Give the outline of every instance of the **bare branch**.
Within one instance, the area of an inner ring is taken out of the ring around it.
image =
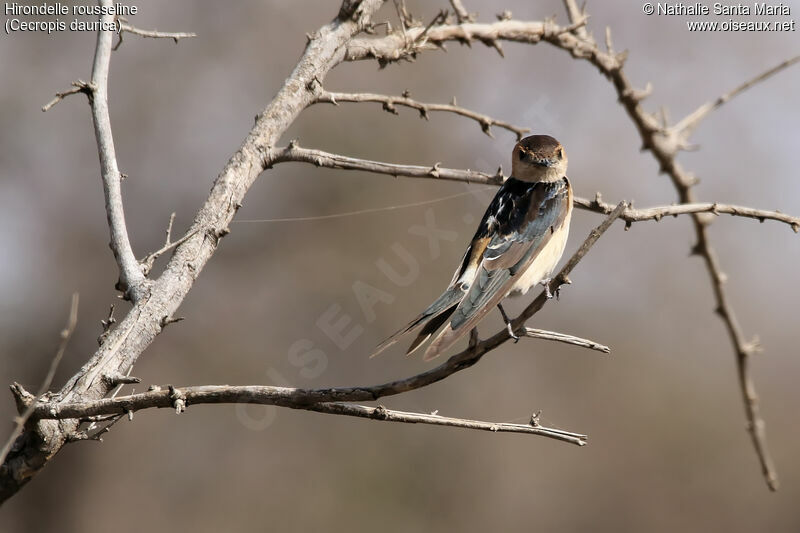
[[[43,112],[46,112],[69,95],[80,93],[88,94],[86,96],[91,96],[91,85],[81,80],[72,83],[72,88],[62,92],[57,92],[52,100],[46,104],[41,108]]]
[[[119,280],[117,288],[123,291],[126,297],[136,303],[144,293],[145,276],[133,252],[127,232],[121,190],[121,177],[117,161],[108,108],[108,79],[113,30],[98,31],[92,74],[90,103],[100,161],[107,216],[111,237],[110,245],[119,268]],[[113,25],[115,16],[113,12],[101,15],[101,20],[107,28]],[[100,0],[100,5],[105,8],[112,7],[112,0]]]
[[[531,129],[513,125],[507,122],[498,120],[486,115],[478,113],[454,104],[440,104],[424,103],[411,99],[407,91],[400,97],[369,93],[348,93],[322,92],[314,103],[330,103],[336,105],[342,102],[368,102],[381,103],[384,110],[393,114],[397,114],[396,105],[408,107],[419,111],[421,118],[429,119],[429,112],[450,112],[471,119],[479,123],[483,132],[492,137],[491,126],[498,126],[516,134],[518,141],[522,138],[524,134],[530,132]]]
[[[431,166],[402,165],[359,159],[326,152],[319,150],[302,148],[294,142],[286,147],[273,149],[267,156],[268,165],[292,161],[309,163],[321,167],[365,171],[388,175],[460,181],[471,183],[495,184],[500,185],[503,180],[502,172],[494,175],[474,171],[442,168],[437,162]]]
[[[585,27],[588,18],[585,10],[585,3],[583,9],[579,9],[575,0],[563,0],[566,9],[569,17],[573,24],[582,23],[576,30],[575,33],[582,38],[589,38]],[[609,51],[611,51],[610,40],[610,29],[607,33],[607,39]]]
[[[151,407],[173,408],[180,413],[188,404],[201,403],[268,403],[272,405],[325,412],[326,406],[344,402],[369,401],[414,390],[442,380],[454,373],[470,367],[476,363],[487,353],[511,338],[506,327],[493,336],[480,342],[475,335],[471,335],[468,347],[435,368],[409,378],[373,386],[344,388],[313,389],[261,386],[202,386],[177,389],[169,386],[169,394],[157,387],[148,392],[129,396],[85,401],[49,403],[37,405],[35,415],[42,419],[82,419],[99,415],[127,413]],[[620,215],[627,204],[622,201],[600,226],[592,230],[587,238],[550,283],[549,289],[554,292],[561,284],[569,282],[568,275],[588,252],[601,236]],[[547,300],[544,290],[513,322],[515,330],[543,307]],[[339,411],[347,409],[366,410],[373,408],[358,406],[337,406],[329,409]],[[585,443],[585,435],[568,433],[561,435],[575,437],[575,444]],[[481,424],[477,421],[462,421],[468,424]],[[354,416],[365,416],[369,412],[365,412]],[[350,414],[344,412],[337,412],[333,414]]]
[[[669,176],[683,204],[696,204],[696,198],[692,188],[697,180],[676,161],[676,156],[683,143],[677,141],[674,132],[659,124],[654,116],[644,111],[640,105],[641,93],[632,87],[622,69],[626,56],[602,53],[592,42],[573,38],[570,34],[564,34],[557,41],[549,40],[553,44],[570,51],[576,57],[590,61],[612,82],[618,94],[619,100],[636,126],[643,143],[643,149],[650,151],[658,162],[662,171]],[[767,446],[764,422],[759,413],[758,398],[749,368],[749,358],[755,348],[754,343],[745,340],[724,288],[725,278],[714,250],[710,244],[707,229],[710,220],[697,212],[692,215],[697,242],[691,251],[703,258],[710,277],[717,305],[717,312],[726,326],[736,357],[740,388],[744,403],[748,429],[761,466],[763,476],[769,488],[774,491],[778,488],[777,472]],[[734,90],[732,94],[737,94],[758,81],[786,67],[780,65],[774,69]]]
[[[564,343],[587,348],[605,353],[609,353],[612,351],[609,347],[594,341],[561,333],[533,328],[528,328],[525,328],[525,336],[531,338],[550,340]]]
[[[238,150],[233,153],[214,183],[205,204],[200,208],[189,231],[193,235],[176,248],[163,273],[147,287],[146,297],[136,299],[129,313],[108,335],[102,345],[58,393],[59,401],[65,403],[103,398],[112,388],[101,376],[126,372],[161,331],[163,318],[173,316],[191,288],[195,280],[215,251],[249,188],[264,169],[264,156],[305,108],[316,98],[321,82],[332,68],[343,60],[346,43],[367,26],[373,13],[383,4],[382,0],[344,1],[336,18],[320,28],[310,40],[294,70],[258,119]],[[0,470],[0,503],[10,497],[35,476],[67,442],[67,437],[78,429],[78,420],[53,422],[42,420],[23,434],[25,444],[9,453]],[[107,75],[107,63],[111,36],[101,32],[98,38],[97,74],[104,79]],[[110,199],[119,198],[119,174],[115,165],[108,165],[114,172],[102,174],[113,177]],[[128,246],[124,265],[141,270]],[[119,210],[115,210],[112,234],[119,230]],[[109,137],[97,135],[102,148]],[[109,153],[103,148],[105,171]],[[107,117],[107,108],[97,115]]]
[[[797,55],[775,66],[743,83],[734,89],[722,95],[715,100],[702,105],[685,117],[672,128],[673,131],[684,139],[688,139],[700,122],[712,112],[736,96],[757,84],[768,79],[774,75],[800,61],[800,55]]]
[[[638,130],[645,149],[650,151],[659,163],[661,171],[669,175],[677,191],[681,204],[697,204],[692,188],[697,180],[676,161],[677,150],[688,149],[688,145],[654,115],[645,111],[639,103],[652,92],[650,84],[643,90],[633,88],[623,70],[628,53],[605,52],[599,49],[593,39],[546,22],[521,22],[505,19],[492,24],[475,24],[443,25],[432,29],[424,45],[406,46],[393,34],[378,38],[352,40],[345,55],[348,60],[377,59],[381,65],[407,58],[423,50],[442,46],[445,41],[467,41],[476,38],[487,44],[498,39],[535,44],[543,40],[570,53],[574,58],[588,60],[613,84],[620,102]],[[709,219],[700,213],[692,213],[697,241],[693,251],[703,257],[712,282],[719,315],[724,321],[736,354],[740,383],[749,430],[759,459],[764,477],[771,491],[777,489],[777,475],[767,449],[763,419],[759,415],[758,402],[747,363],[753,344],[745,341],[723,288],[724,277],[713,249],[709,243],[706,229]],[[793,58],[733,91],[734,95],[797,61]],[[565,2],[573,24],[580,24],[574,2]],[[698,111],[696,116],[703,116],[722,103]],[[690,126],[698,121],[690,117],[681,127]]]
[[[304,401],[302,389],[265,386],[197,386],[163,389],[157,387],[152,391],[98,401],[53,406],[43,405],[36,410],[42,419],[84,418],[105,415],[122,415],[131,412],[152,408],[163,408],[176,409],[176,390],[184,403],[182,409],[191,405],[245,403],[277,406],[329,414],[351,416],[391,422],[430,424],[496,432],[524,433],[543,436],[579,445],[585,445],[587,436],[579,434],[538,426],[490,422],[440,416],[431,414],[415,413],[387,409],[382,406],[374,407],[338,402],[309,403]]]
[[[35,397],[31,398],[19,384],[13,384],[12,391],[16,397],[19,405],[27,404],[15,421],[15,427],[5,444],[0,452],[0,464],[3,464],[13,444],[21,433],[26,423],[34,412],[38,404],[50,387],[58,367],[77,324],[77,318],[79,299],[78,293],[73,293],[71,301],[70,310],[66,326],[60,333],[61,340],[58,349],[50,364],[48,371],[39,388]]]
[[[198,230],[195,230],[188,232],[182,237],[176,241],[172,242],[171,237],[172,230],[175,217],[175,213],[173,212],[170,217],[166,233],[165,244],[159,249],[145,256],[140,262],[141,268],[145,275],[149,275],[156,259],[165,253],[175,248],[193,236]]]
[[[303,148],[295,142],[286,147],[273,149],[269,157],[270,165],[286,162],[303,162],[326,168],[354,170],[397,176],[448,180],[495,185],[501,184],[505,179],[501,172],[492,175],[478,171],[459,169],[444,168],[436,164],[432,166],[406,165],[354,158],[319,150]],[[743,206],[715,203],[681,204],[637,209],[627,206],[620,217],[628,223],[651,220],[659,221],[665,217],[699,213],[726,214],[754,219],[759,221],[772,220],[787,224],[797,233],[800,229],[800,218],[775,211],[761,210]],[[579,197],[574,198],[575,205],[582,209],[607,215],[615,209],[614,205],[603,202],[598,194],[593,201]]]
[[[628,207],[621,216],[628,224],[635,222],[653,220],[657,222],[666,217],[675,217],[686,214],[710,213],[716,215],[723,214],[754,219],[760,222],[771,220],[788,224],[796,234],[800,229],[800,218],[776,211],[761,210],[748,207],[714,202],[715,203],[702,203],[680,204],[637,209]],[[575,197],[574,201],[577,206],[590,211],[607,214],[613,210],[614,206],[603,202],[598,194],[592,201],[583,198]]]
[[[450,3],[456,15],[457,19],[459,23],[470,22],[474,22],[476,19],[476,13],[469,13],[460,0],[450,0]]]
[[[149,30],[141,29],[127,22],[127,20],[123,17],[119,17],[119,38],[118,42],[113,48],[113,50],[117,50],[121,45],[123,41],[123,35],[126,32],[146,38],[161,38],[172,39],[177,44],[181,39],[188,38],[192,38],[197,36],[197,34],[192,32],[164,32],[153,30]]]

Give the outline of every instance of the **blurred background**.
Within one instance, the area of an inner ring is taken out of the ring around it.
[[[138,531],[145,527],[218,530],[545,531],[800,531],[800,446],[797,327],[800,238],[785,225],[721,216],[709,231],[729,279],[728,290],[746,336],[759,335],[766,351],[752,363],[770,445],[783,485],[776,495],[766,489],[746,427],[732,348],[715,306],[702,260],[688,256],[694,235],[688,217],[611,228],[572,275],[573,282],[529,324],[589,338],[613,347],[611,356],[534,339],[505,345],[471,368],[425,389],[383,400],[386,407],[477,419],[525,423],[539,409],[543,424],[590,434],[590,444],[582,448],[534,437],[385,423],[262,407],[196,406],[183,415],[152,410],[116,425],[103,441],[68,445],[40,475],[0,509],[3,531]],[[492,193],[487,188],[283,164],[263,174],[248,194],[234,225],[178,312],[187,319],[165,330],[133,369],[143,391],[150,384],[267,384],[312,387],[372,384],[415,374],[432,367],[397,346],[375,360],[365,358],[371,348],[431,302],[446,285]],[[39,108],[74,80],[90,78],[94,33],[4,34],[0,40],[0,382],[38,387],[54,352],[73,290],[81,293],[79,324],[53,386],[57,388],[91,355],[111,303],[122,317],[130,306],[115,297],[116,267],[110,250],[94,135],[85,97],[72,96],[45,114]],[[336,15],[339,1],[138,2],[137,27],[200,34],[179,44],[127,36],[111,64],[110,107],[132,244],[139,257],[161,246],[170,212],[177,212],[175,235],[185,230],[225,162],[293,68],[310,33]],[[592,66],[548,45],[504,44],[506,58],[476,42],[471,49],[451,42],[447,49],[380,70],[374,61],[340,65],[324,82],[328,91],[410,92],[424,102],[450,102],[557,137],[569,150],[571,179],[579,196],[634,200],[639,207],[674,203],[676,192],[641,144],[612,87]],[[606,24],[612,26],[615,47],[630,50],[626,71],[634,86],[655,85],[646,109],[665,106],[673,120],[798,52],[797,33],[688,33],[684,17],[645,16],[637,2],[589,2],[590,28],[601,42]],[[679,157],[700,179],[699,198],[800,214],[799,68],[794,67],[745,93],[705,120],[694,137],[703,149]],[[475,122],[437,113],[426,123],[411,109],[392,116],[373,103],[307,109],[283,139],[299,138],[303,146],[391,162],[508,171],[514,135],[496,128],[490,140]],[[505,8],[522,20],[565,17],[561,2],[467,1],[487,22]],[[326,215],[459,195],[435,204],[319,221],[258,223],[249,220]],[[601,217],[577,210],[566,254],[572,253]],[[428,22],[447,2],[408,2],[412,13]],[[0,402],[3,435],[10,430],[14,404],[9,393]],[[363,308],[356,296],[369,288],[380,292],[380,302]],[[432,244],[418,232],[426,223],[446,232]],[[340,339],[325,332],[324,323],[349,320]],[[502,327],[495,312],[479,328],[483,337]],[[375,18],[397,22],[390,3]],[[510,302],[507,309],[518,312],[531,297]],[[800,2],[787,2],[793,13],[787,20],[800,15]],[[297,355],[315,349],[310,363]]]

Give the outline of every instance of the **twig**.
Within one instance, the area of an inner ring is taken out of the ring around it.
[[[173,316],[191,289],[197,277],[213,254],[250,187],[264,170],[264,155],[278,140],[316,96],[320,84],[311,84],[315,80],[322,82],[330,70],[342,61],[345,44],[368,25],[372,16],[384,3],[380,0],[362,0],[358,2],[344,1],[335,19],[319,28],[306,47],[295,68],[259,117],[239,148],[231,155],[216,179],[204,204],[193,217],[194,222],[189,232],[198,230],[177,248],[159,277],[147,285],[146,297],[137,300],[127,314],[110,333],[106,341],[67,382],[58,393],[62,402],[103,398],[112,388],[101,376],[124,372],[133,365],[161,331],[163,317]],[[77,430],[78,420],[72,420],[51,424],[39,424],[29,429],[30,437],[19,449],[12,450],[0,468],[0,502],[10,498],[41,471],[65,444],[68,435]]]
[[[364,171],[387,175],[449,180],[494,185],[500,185],[505,179],[501,172],[492,175],[478,171],[459,169],[444,168],[436,164],[431,167],[396,164],[350,157],[314,149],[302,148],[295,142],[286,148],[276,148],[269,154],[269,163],[298,162],[313,164],[318,167]],[[702,213],[723,214],[754,219],[759,221],[772,220],[787,224],[797,233],[800,229],[800,218],[776,211],[761,210],[748,207],[716,203],[681,204],[637,209],[627,206],[620,216],[629,225],[634,222],[651,220],[660,221],[663,217]],[[582,209],[606,215],[612,212],[615,206],[601,201],[599,193],[593,201],[580,197],[574,197],[575,205]]]
[[[736,96],[757,84],[767,79],[800,61],[800,55],[795,56],[786,60],[772,68],[748,80],[732,90],[722,95],[715,100],[704,104],[688,115],[672,127],[672,130],[685,139],[691,135],[702,120],[715,110]]]
[[[184,406],[199,403],[267,403],[279,406],[311,410],[320,410],[335,402],[371,401],[421,388],[444,379],[475,364],[487,353],[511,338],[506,327],[493,336],[481,342],[472,334],[468,347],[433,369],[411,377],[378,385],[346,388],[313,389],[261,386],[198,386],[179,389]],[[174,408],[175,388],[171,386],[168,394],[159,388],[143,393],[122,397],[70,403],[58,403],[37,406],[36,417],[63,419],[67,418],[84,419],[91,416],[129,412],[149,408]],[[622,202],[597,228],[593,229],[583,243],[549,284],[553,292],[562,284],[568,282],[568,275],[588,252],[601,236],[621,214],[626,204]],[[512,322],[516,329],[543,307],[547,300],[544,291]],[[579,439],[586,439],[580,434],[570,434]]]
[[[492,137],[491,126],[498,126],[516,134],[518,141],[526,133],[530,132],[529,128],[520,127],[507,122],[495,119],[487,115],[481,114],[454,104],[440,104],[424,103],[410,98],[407,91],[401,97],[369,93],[340,93],[327,91],[320,94],[314,103],[329,103],[337,105],[342,102],[369,102],[380,103],[385,111],[394,114],[398,114],[395,106],[405,106],[419,111],[421,118],[429,119],[428,112],[450,112],[471,119],[479,123],[483,132]]]
[[[692,187],[697,181],[675,160],[678,150],[685,148],[685,137],[677,142],[674,130],[659,124],[657,118],[643,110],[640,104],[643,92],[634,90],[623,71],[626,54],[608,54],[601,51],[591,42],[576,38],[570,34],[564,34],[557,40],[550,43],[570,51],[576,57],[587,59],[611,80],[618,94],[619,100],[636,126],[643,141],[643,149],[650,151],[659,163],[662,171],[669,176],[683,204],[693,204],[697,201]],[[724,322],[735,351],[741,392],[744,402],[748,429],[761,466],[763,476],[769,488],[774,491],[778,489],[778,477],[766,443],[765,424],[760,415],[757,396],[749,367],[749,357],[755,350],[756,344],[745,340],[724,288],[725,278],[714,250],[709,243],[707,227],[710,221],[695,212],[692,216],[697,242],[691,251],[703,258],[710,277],[717,305],[717,312]],[[789,60],[746,83],[728,94],[735,95],[796,61]],[[695,116],[703,116],[719,106],[721,102]],[[691,118],[686,124],[690,127],[700,119]]]
[[[676,217],[680,215],[691,214],[710,213],[715,215],[726,214],[733,216],[750,218],[760,221],[771,220],[787,224],[796,234],[800,229],[800,218],[777,211],[760,210],[748,207],[714,202],[715,203],[702,203],[680,204],[636,209],[629,206],[620,217],[629,223],[652,220],[657,222],[666,217]],[[577,197],[573,200],[577,206],[587,210],[606,214],[611,212],[614,206],[603,202],[598,194],[593,201]]]
[[[113,31],[98,31],[92,74],[90,102],[100,162],[107,216],[111,237],[111,247],[119,268],[119,280],[117,288],[135,303],[142,296],[145,277],[132,249],[127,232],[121,190],[121,178],[116,156],[108,108],[108,77]],[[113,0],[100,0],[100,5],[112,12],[101,16],[101,21],[107,26],[113,25],[115,16],[111,8]]]
[[[557,332],[525,327],[525,337],[550,340],[564,343],[587,348],[605,353],[609,353],[612,351],[609,347],[594,341]]]
[[[463,170],[443,168],[437,163],[431,166],[407,165],[399,165],[375,161],[371,161],[334,154],[318,150],[302,148],[294,141],[287,147],[273,149],[266,157],[265,163],[269,165],[290,161],[310,163],[320,167],[365,171],[388,175],[460,181],[471,183],[494,184],[498,185],[502,183],[503,179],[502,173],[491,175],[485,173]]]
[[[91,85],[81,80],[72,83],[72,88],[62,92],[57,92],[52,100],[40,108],[44,112],[46,112],[69,95],[80,93],[88,94],[89,97],[92,93]]]
[[[113,48],[113,50],[117,50],[122,44],[123,40],[123,34],[126,32],[145,38],[165,38],[174,40],[176,44],[182,39],[196,37],[198,34],[191,32],[164,32],[153,30],[149,30],[141,29],[128,23],[123,17],[120,17],[119,24],[119,38],[118,42]]]
[[[658,117],[643,110],[640,103],[652,90],[650,84],[643,90],[633,88],[622,69],[628,54],[603,52],[589,36],[585,36],[540,22],[521,22],[510,20],[502,20],[492,24],[443,25],[432,29],[424,46],[413,48],[399,46],[395,35],[369,39],[354,39],[349,45],[345,56],[347,60],[377,59],[382,66],[422,50],[442,46],[445,41],[460,41],[477,38],[486,43],[498,39],[535,44],[543,40],[570,53],[573,57],[589,61],[614,85],[619,100],[636,127],[643,142],[643,149],[649,150],[659,163],[661,171],[669,175],[677,191],[682,204],[697,204],[692,188],[696,181],[676,160],[678,150],[688,148],[687,143],[676,134],[676,130],[660,122]],[[753,350],[752,343],[745,341],[723,288],[724,277],[713,249],[709,244],[706,229],[708,218],[693,212],[693,221],[698,242],[692,250],[703,258],[710,276],[717,304],[717,312],[724,321],[736,354],[740,386],[745,405],[748,428],[761,465],[763,475],[770,489],[777,490],[777,475],[766,445],[765,424],[759,413],[758,402],[748,365],[749,356]],[[795,62],[794,57],[731,92],[736,94]],[[577,19],[573,2],[566,2],[573,24],[585,22]],[[720,105],[711,104],[711,108],[704,108],[696,113],[703,116]],[[696,118],[689,118],[682,127],[688,126],[697,122]]]
[[[145,276],[149,275],[156,259],[165,253],[175,248],[190,238],[199,231],[199,229],[195,229],[186,233],[186,234],[176,241],[172,242],[171,239],[171,234],[175,217],[175,213],[173,212],[170,217],[166,233],[165,244],[159,249],[145,256],[140,262],[142,270]]]
[[[195,386],[166,389],[158,388],[152,391],[93,402],[66,404],[38,409],[37,414],[46,419],[81,418],[102,415],[123,415],[128,412],[139,411],[151,408],[175,408],[174,391],[178,390],[186,405],[245,403],[277,406],[337,415],[352,416],[392,422],[429,424],[497,432],[524,433],[538,435],[580,445],[586,444],[587,436],[562,430],[526,425],[489,422],[386,409],[382,406],[374,407],[338,402],[307,403],[303,401],[302,390],[268,386]]]
[[[574,23],[583,23],[576,30],[577,35],[582,38],[589,38],[585,27],[588,17],[585,8],[585,3],[582,9],[578,8],[577,3],[573,0],[563,0],[564,5],[570,19]],[[610,41],[610,30],[607,35],[609,43]]]
[[[79,297],[78,293],[73,293],[71,301],[70,310],[66,326],[60,333],[61,341],[54,357],[51,362],[47,373],[34,398],[27,397],[24,402],[20,399],[26,394],[20,385],[16,384],[11,388],[17,397],[18,403],[28,403],[20,415],[16,417],[14,429],[0,452],[0,464],[3,464],[13,444],[21,433],[26,423],[34,412],[38,403],[49,389],[61,360],[77,324]]]
[[[456,15],[456,17],[459,23],[470,22],[474,22],[476,19],[476,13],[469,13],[460,0],[450,0],[450,3]]]

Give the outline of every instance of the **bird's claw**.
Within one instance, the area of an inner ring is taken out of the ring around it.
[[[513,339],[515,344],[520,341],[519,340],[519,336],[515,334],[515,333],[510,322],[508,323],[507,324],[507,330],[509,334],[509,336]]]
[[[551,278],[547,278],[542,280],[541,279],[540,284],[544,286],[545,295],[548,300],[553,298],[553,294],[550,289],[550,286]]]

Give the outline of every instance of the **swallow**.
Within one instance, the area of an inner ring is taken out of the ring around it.
[[[568,158],[561,143],[549,135],[532,135],[515,144],[512,154],[512,174],[504,182],[489,205],[448,287],[431,305],[404,327],[376,347],[371,357],[375,356],[409,333],[420,330],[407,351],[408,356],[441,329],[424,354],[425,361],[437,357],[470,331],[494,308],[498,306],[511,337],[517,339],[501,303],[504,298],[526,293],[530,288],[540,284],[544,285],[549,298],[549,277],[560,260],[566,245],[573,206],[573,192],[566,174]]]

